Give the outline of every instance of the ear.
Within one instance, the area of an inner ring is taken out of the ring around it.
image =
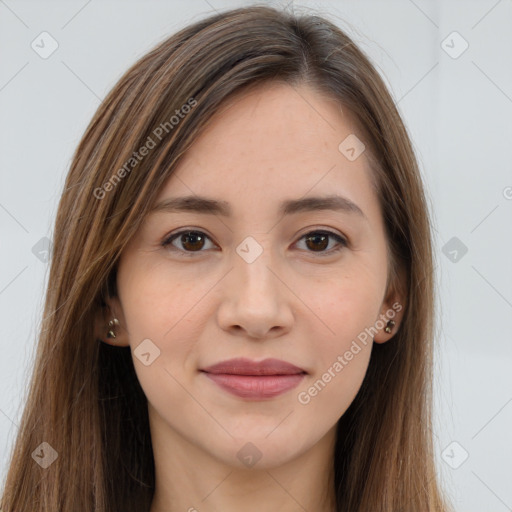
[[[117,297],[109,297],[105,299],[106,304],[102,307],[98,308],[95,318],[95,335],[97,339],[113,346],[120,346],[124,347],[129,346],[129,337],[126,328],[126,323],[120,301]],[[109,322],[115,318],[118,319],[119,323],[118,325],[109,326]],[[113,331],[115,335],[115,338],[107,337],[109,331]]]
[[[394,282],[390,283],[386,296],[382,304],[380,314],[375,323],[376,327],[380,327],[374,338],[374,342],[379,343],[385,343],[395,336],[399,329],[403,319],[406,307],[406,295],[405,293],[407,280],[405,270],[402,266],[399,270]],[[385,332],[388,326],[391,332]],[[387,323],[391,320],[390,324]]]

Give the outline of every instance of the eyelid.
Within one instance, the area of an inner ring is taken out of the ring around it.
[[[325,251],[304,251],[320,257],[326,257],[340,251],[340,250],[349,246],[349,241],[346,236],[337,232],[330,228],[310,226],[301,234],[300,234],[294,244],[296,244],[302,240],[307,235],[314,233],[324,234],[329,237],[334,239],[337,241],[337,245],[329,250]],[[205,252],[205,250],[193,251],[186,251],[176,248],[171,243],[181,235],[192,232],[204,235],[214,244],[213,239],[203,228],[185,227],[166,235],[161,243],[163,247],[173,252],[178,252],[186,256],[191,256]]]
[[[308,230],[298,237],[296,244],[302,240],[306,235],[313,233],[325,234],[327,236],[336,240],[337,243],[334,248],[332,248],[326,251],[321,251],[317,252],[313,251],[305,251],[306,253],[320,257],[328,257],[338,253],[342,250],[349,247],[349,242],[347,237],[336,232],[329,228],[313,228]]]
[[[213,238],[206,232],[202,229],[196,228],[189,228],[185,227],[180,229],[165,236],[161,244],[164,248],[173,252],[178,252],[186,256],[193,256],[200,253],[205,252],[205,250],[195,251],[185,251],[177,248],[172,245],[172,242],[177,239],[182,235],[190,232],[199,233],[209,239],[213,244]]]

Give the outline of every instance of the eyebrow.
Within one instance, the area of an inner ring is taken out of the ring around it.
[[[367,220],[367,217],[357,204],[345,197],[337,195],[327,195],[329,196],[310,197],[298,199],[291,199],[283,201],[280,206],[279,213],[282,216],[304,212],[319,211],[339,211],[357,215]],[[232,211],[228,202],[195,195],[181,197],[167,198],[157,203],[150,211],[150,213],[165,212],[171,213],[184,212],[192,212],[202,214],[220,215],[226,217],[231,217]]]

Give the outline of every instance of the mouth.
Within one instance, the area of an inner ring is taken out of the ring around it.
[[[274,359],[267,359],[258,362],[243,358],[238,358],[221,362],[200,370],[208,378],[223,390],[241,398],[256,400],[272,398],[291,390],[299,384],[307,374],[305,370],[285,361]]]

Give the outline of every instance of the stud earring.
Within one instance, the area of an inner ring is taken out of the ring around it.
[[[109,321],[108,325],[110,328],[107,334],[107,338],[116,338],[116,336],[114,330],[114,326],[119,326],[119,320],[116,318],[112,319],[114,320]]]
[[[385,330],[386,333],[391,333],[394,326],[395,326],[395,322],[393,320],[389,320],[387,323],[387,325],[384,330]]]

